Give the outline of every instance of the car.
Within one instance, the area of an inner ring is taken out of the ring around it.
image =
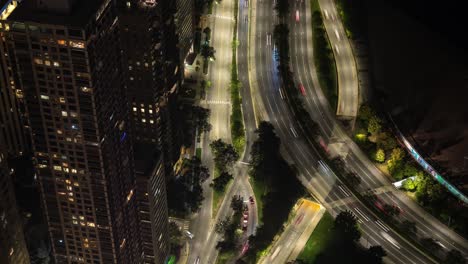
[[[299,87],[301,94],[305,96],[305,89],[303,85],[301,84],[300,83]]]
[[[191,239],[193,239],[194,235],[190,232],[187,230],[185,230],[185,233],[187,236],[188,237]]]
[[[243,231],[246,231],[247,229],[247,223],[243,223],[242,228]]]
[[[249,197],[250,204],[254,204],[254,197],[252,196]]]

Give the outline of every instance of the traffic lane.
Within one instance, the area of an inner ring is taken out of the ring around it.
[[[358,84],[356,67],[350,44],[340,20],[341,19],[328,19],[324,18],[324,24],[332,46],[335,47],[334,51],[338,70],[339,94],[338,111],[342,111],[342,115],[347,116],[356,116],[359,102],[358,101],[359,88]],[[329,1],[324,0],[322,1],[319,0],[321,9],[334,14],[335,9],[334,5]],[[336,47],[338,47],[339,52],[336,51]]]
[[[388,192],[386,196],[378,195],[382,201],[391,205],[397,206],[401,212],[399,217],[401,220],[405,219],[412,222],[416,223],[417,232],[416,235],[422,238],[429,237],[437,240],[443,249],[448,251],[452,249],[455,249],[461,252],[466,252],[466,251],[462,244],[458,243],[457,237],[453,237],[443,231],[447,227],[442,224],[436,219],[431,216],[430,218],[425,217],[421,217],[421,215],[413,212],[412,208],[411,208],[405,203],[401,202],[397,196],[394,192]],[[399,192],[396,189],[395,192]],[[457,236],[459,234],[454,234]]]
[[[296,211],[295,215],[271,250],[269,251],[269,255],[265,259],[266,262],[276,263],[281,264],[286,263],[288,258],[292,252],[295,247],[298,240],[310,223],[319,215],[320,207],[318,204],[314,204],[304,199],[302,203]]]
[[[397,263],[427,263],[434,262],[431,258],[413,247],[404,239],[396,233],[387,225],[383,221],[379,219],[368,209],[360,203],[356,202],[347,204],[353,209],[349,210],[357,217],[359,225],[363,232],[361,239],[364,246],[368,247],[374,245],[382,245],[387,252],[388,257]],[[371,238],[373,241],[369,243],[367,240]],[[340,208],[341,211],[346,208]]]

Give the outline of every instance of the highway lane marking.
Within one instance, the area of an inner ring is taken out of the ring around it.
[[[379,221],[381,220],[378,220],[374,222],[386,232],[390,231],[389,230],[382,222]]]
[[[208,99],[207,104],[225,104],[227,105],[232,104],[228,101],[220,100],[209,100]]]
[[[349,197],[351,195],[347,192],[346,192],[344,188],[340,185],[338,185],[339,188],[345,195]]]
[[[367,221],[371,220],[370,219],[356,207],[357,208],[354,208],[357,213],[363,218]]]

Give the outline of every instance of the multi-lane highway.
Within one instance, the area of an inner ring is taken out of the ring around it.
[[[239,195],[247,201],[249,197],[254,195],[248,179],[248,170],[247,163],[249,159],[250,147],[255,138],[255,131],[256,127],[250,95],[248,74],[245,74],[247,67],[247,59],[246,46],[248,34],[248,23],[245,19],[248,13],[248,8],[242,1],[239,1],[238,37],[240,42],[238,59],[239,63],[239,78],[242,84],[244,122],[246,129],[246,145],[245,152],[241,154],[241,159],[233,168],[234,181],[227,190],[223,200],[220,205],[217,215],[213,217],[211,213],[212,201],[212,189],[209,185],[210,179],[203,185],[205,200],[200,211],[192,221],[191,229],[194,237],[190,244],[190,250],[187,263],[215,263],[218,253],[215,247],[221,236],[212,229],[218,221],[232,214],[232,210],[230,206],[231,198],[235,195]],[[216,104],[207,104],[211,110],[210,122],[213,126],[209,134],[205,136],[203,146],[203,163],[209,165],[213,174],[213,157],[208,143],[219,138],[231,142],[230,125],[230,117],[231,111],[229,87],[231,75],[232,47],[234,6],[237,1],[231,0],[225,0],[215,6],[210,25],[213,37],[212,44],[216,51],[216,59],[210,67],[210,72],[208,77],[212,82],[212,87],[207,94],[206,102],[225,102]],[[249,215],[248,226],[244,238],[245,242],[250,234],[254,234],[257,223],[257,210],[256,203],[249,204]]]
[[[367,246],[379,244],[385,248],[388,254],[387,261],[398,263],[430,263],[434,261],[424,253],[415,248],[407,241],[392,230],[360,202],[354,198],[351,192],[339,181],[334,173],[326,166],[318,166],[319,155],[309,148],[299,130],[298,125],[290,112],[279,91],[280,85],[276,70],[276,64],[273,57],[273,47],[265,46],[276,22],[275,17],[271,15],[273,11],[273,0],[263,0],[261,1],[252,1],[250,5],[256,5],[256,38],[254,39],[256,52],[254,57],[259,91],[254,99],[263,118],[271,121],[275,126],[277,132],[283,142],[288,142],[284,145],[284,152],[296,166],[299,170],[304,184],[312,192],[323,202],[325,207],[334,215],[343,210],[350,210],[360,219],[363,235],[363,241]],[[297,62],[293,62],[293,70],[295,74],[302,71],[315,74],[315,69],[311,68],[306,55],[311,46],[295,46],[291,40],[291,59],[300,58],[296,61],[304,61],[302,67],[298,67]],[[307,36],[307,31],[310,26],[310,15],[306,11],[308,4],[303,1],[294,1],[302,11],[299,17],[306,18],[309,22],[304,22],[303,30],[295,33],[291,27],[291,36]],[[316,111],[315,114],[329,114],[329,110],[325,111]],[[303,54],[295,54],[299,50],[303,50]],[[292,15],[290,21],[295,21]],[[323,95],[318,97],[324,100]]]
[[[358,85],[357,69],[350,43],[345,33],[345,30],[339,18],[337,10],[333,1],[327,0],[320,0],[318,1],[323,11],[324,23],[335,57],[338,79],[338,100],[336,113],[339,116],[356,118],[359,105],[359,89]],[[308,24],[309,28],[312,24]]]
[[[302,250],[325,211],[325,209],[318,204],[308,200],[302,199],[299,204],[294,216],[279,238],[272,246],[268,254],[258,262],[261,264],[271,263],[274,264],[281,264],[288,263],[295,260]]]
[[[345,159],[345,165],[349,170],[357,173],[363,180],[361,190],[368,189],[375,189],[385,187],[385,191],[378,195],[380,199],[387,203],[399,206],[403,212],[400,220],[408,220],[416,223],[419,237],[431,237],[439,241],[444,249],[456,249],[462,252],[467,252],[468,248],[467,241],[429,214],[398,190],[392,187],[388,179],[379,171],[339,125],[336,121],[321,90],[313,63],[312,38],[310,29],[311,21],[309,1],[304,3],[297,2],[297,10],[305,14],[303,21],[297,22],[290,20],[291,36],[291,49],[293,69],[299,81],[304,85],[306,92],[304,99],[308,111],[318,123],[322,133],[322,137],[329,143],[338,143],[343,146],[340,151]],[[332,0],[319,0],[325,24],[330,25],[326,28],[329,36],[335,34],[333,27],[342,28],[336,9]],[[348,55],[342,53],[338,54],[335,50],[336,60],[348,64],[347,69],[355,66],[353,59],[346,59]],[[346,35],[339,31],[338,35],[341,40],[345,39]],[[346,103],[352,104],[352,100]]]

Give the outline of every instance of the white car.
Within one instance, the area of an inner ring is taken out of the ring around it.
[[[194,235],[190,232],[187,230],[186,229],[185,233],[187,236],[188,237],[191,239],[193,239]]]

